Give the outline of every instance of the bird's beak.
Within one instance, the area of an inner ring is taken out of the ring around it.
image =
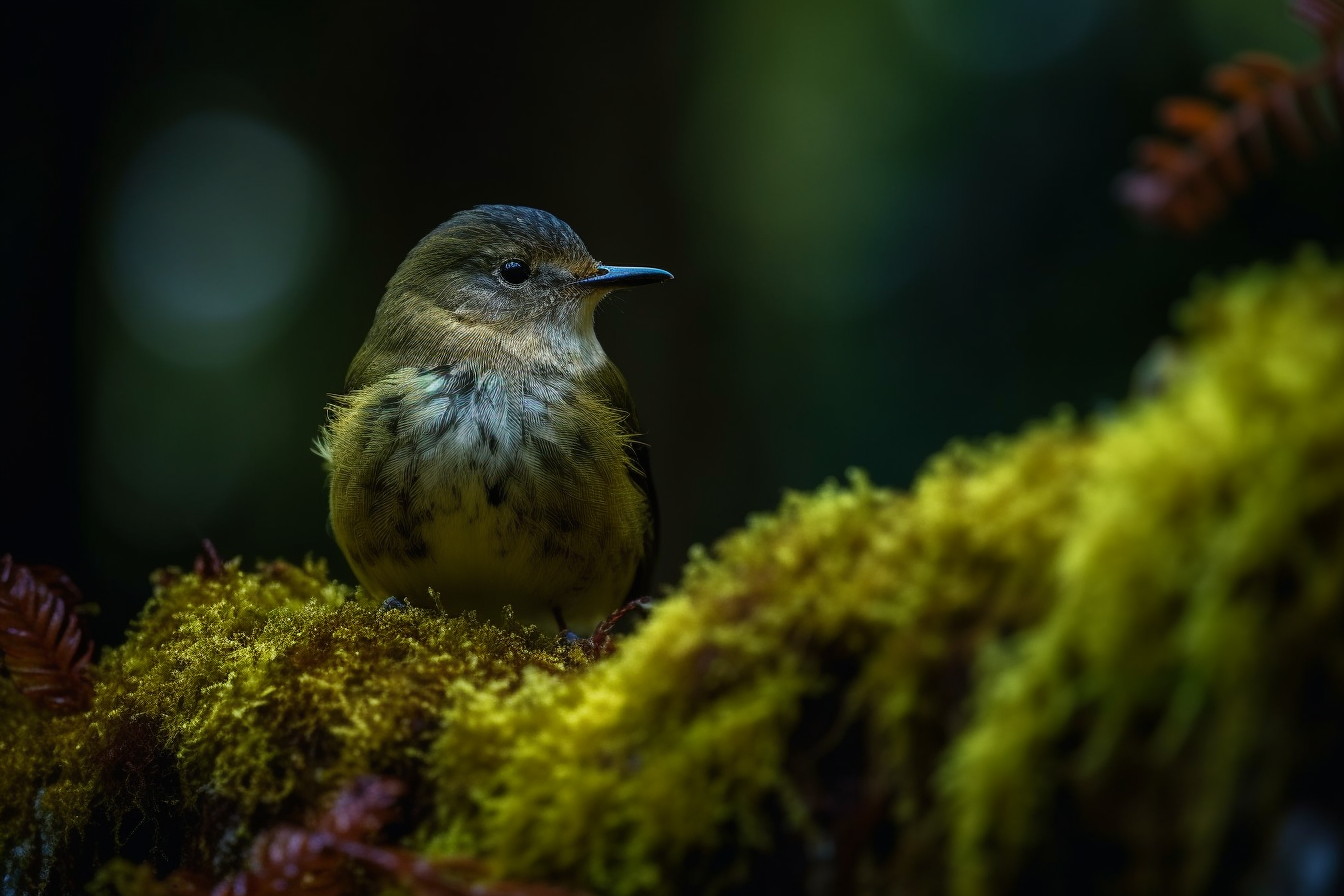
[[[613,290],[655,283],[673,279],[673,275],[665,270],[655,268],[637,267],[601,266],[598,274],[576,281],[573,285],[590,289]]]

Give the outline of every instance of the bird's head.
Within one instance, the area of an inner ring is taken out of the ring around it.
[[[603,297],[614,290],[672,279],[671,273],[655,268],[605,266],[595,260],[574,231],[552,214],[525,206],[483,205],[455,215],[423,238],[409,253],[388,284],[369,336],[349,370],[347,389],[362,385],[400,366],[440,363],[445,354],[479,352],[496,357],[503,348],[519,356],[556,355],[598,364],[605,359],[593,331],[593,312]]]
[[[456,214],[425,237],[409,254],[389,283],[388,296],[404,292],[464,319],[508,328],[557,324],[591,328],[592,312],[603,296],[613,290],[671,279],[672,275],[661,269],[605,266],[595,260],[575,232],[566,224],[547,212],[518,206],[484,205]]]

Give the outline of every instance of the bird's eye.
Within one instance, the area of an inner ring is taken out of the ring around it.
[[[531,272],[529,267],[525,262],[518,260],[508,260],[500,267],[500,274],[504,280],[511,284],[518,285],[527,280]]]

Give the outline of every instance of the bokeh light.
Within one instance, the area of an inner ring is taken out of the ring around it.
[[[282,130],[246,114],[211,110],[187,115],[147,137],[113,188],[105,242],[106,295],[129,340],[112,327],[100,333],[88,468],[106,551],[153,550],[180,543],[185,532],[200,537],[241,506],[264,504],[245,497],[269,455],[301,453],[304,437],[296,438],[288,421],[311,416],[289,406],[294,391],[274,385],[284,377],[268,355],[303,310],[331,239],[332,191],[315,155]]]
[[[129,330],[142,346],[173,363],[189,367],[235,365],[269,342],[297,310],[300,288],[323,248],[331,202],[325,179],[310,153],[287,134],[254,118],[230,112],[208,111],[189,116],[151,137],[129,165],[116,194],[111,220],[109,274],[113,302]]]

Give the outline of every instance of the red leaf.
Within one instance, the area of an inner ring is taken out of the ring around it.
[[[53,567],[40,566],[31,568],[14,563],[8,554],[0,558],[0,648],[5,666],[18,689],[30,699],[55,712],[76,712],[88,709],[93,690],[87,672],[93,650],[93,643],[84,637],[72,607],[80,600],[80,592],[63,572]]]
[[[1316,30],[1327,49],[1323,62],[1301,69],[1266,53],[1244,53],[1230,63],[1212,68],[1208,79],[1211,92],[1230,101],[1227,108],[1199,98],[1171,98],[1160,104],[1158,118],[1175,139],[1147,139],[1136,144],[1135,167],[1118,178],[1117,194],[1121,202],[1141,217],[1159,225],[1191,234],[1199,232],[1224,213],[1233,195],[1247,188],[1252,180],[1245,163],[1248,158],[1258,172],[1270,172],[1274,163],[1273,136],[1287,143],[1297,157],[1307,157],[1338,136],[1320,107],[1317,94],[1323,87],[1329,91],[1344,122],[1344,51],[1337,40],[1344,31],[1344,4],[1339,0],[1297,0],[1293,11]]]
[[[352,781],[336,795],[329,808],[308,827],[278,826],[266,830],[254,841],[247,869],[216,884],[209,896],[275,896],[300,893],[315,896],[338,896],[349,891],[352,880],[344,865],[351,860],[392,877],[414,896],[582,896],[572,891],[541,884],[489,880],[487,867],[473,859],[428,859],[401,848],[368,844],[392,818],[405,788],[401,781],[386,777],[366,776]],[[185,871],[169,876],[182,892],[196,896],[203,891]]]

